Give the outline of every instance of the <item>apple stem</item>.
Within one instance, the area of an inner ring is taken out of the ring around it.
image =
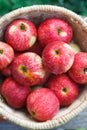
[[[84,74],[87,74],[87,68],[84,68]]]
[[[27,72],[27,68],[24,66],[22,66],[22,68],[23,72]]]
[[[57,50],[55,50],[55,54],[58,55],[59,55],[59,51]]]
[[[20,28],[21,30],[25,30],[26,32],[26,25],[23,23],[21,23]]]
[[[66,94],[68,91],[66,87],[63,87],[62,90],[63,94]]]
[[[35,114],[35,112],[33,111],[31,111],[32,116],[36,115]]]
[[[0,54],[3,54],[3,50],[0,50]]]
[[[61,32],[61,29],[58,29],[58,33],[60,36]]]

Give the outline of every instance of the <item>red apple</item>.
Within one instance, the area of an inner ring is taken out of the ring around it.
[[[18,109],[24,107],[26,105],[26,101],[27,97],[28,96],[30,92],[30,88],[23,86],[17,83],[13,78],[10,77],[8,78],[4,81],[2,85],[1,90],[2,95],[10,106],[13,108]]]
[[[30,21],[26,19],[20,18],[22,19],[17,19],[13,21],[8,25],[6,29],[5,36],[6,42],[12,46],[15,50],[19,51],[23,51],[27,50],[35,43],[37,36],[37,31],[35,25]]]
[[[74,62],[72,66],[69,71],[69,74],[72,79],[76,82],[80,84],[87,84],[87,52],[80,52],[76,54],[75,57]]]
[[[47,75],[47,74],[42,64],[42,60],[40,56],[35,53],[29,52],[27,52],[22,54],[18,56],[17,55],[17,59],[16,57],[12,64],[12,74],[15,80],[19,83],[26,86],[31,86],[40,84],[44,82],[45,82]]]
[[[39,121],[44,121],[52,119],[57,113],[59,110],[59,101],[55,95],[50,89],[46,88],[39,88],[30,93],[27,99],[27,109],[31,116],[35,119]]]
[[[68,75],[64,74],[60,74],[62,75],[53,76],[55,77],[51,78],[51,80],[49,80],[47,87],[51,89],[56,95],[60,102],[60,105],[63,106],[67,106],[74,102],[77,97],[78,97],[79,93],[79,88],[78,84],[74,82],[74,81],[70,79]]]
[[[7,77],[12,75],[12,69],[11,71],[12,65],[12,61],[8,66],[2,69],[1,73],[5,76]],[[19,55],[23,53],[17,52],[15,50],[14,55],[14,59],[13,60]]]
[[[50,18],[48,19],[47,19],[41,23],[38,29],[38,39],[41,45],[44,47],[49,43],[55,41],[62,41],[68,43],[71,41],[72,37],[72,28],[67,21],[64,20],[59,18]]]
[[[67,44],[63,42],[59,41],[55,41],[47,45],[44,49],[42,54],[42,58],[43,64],[45,67],[49,72],[58,75],[56,74],[61,74],[67,72],[71,67],[74,61],[74,56],[75,54],[72,48]]]
[[[11,46],[1,41],[0,42],[0,70],[1,70],[7,66],[11,63],[14,57],[14,51]]]

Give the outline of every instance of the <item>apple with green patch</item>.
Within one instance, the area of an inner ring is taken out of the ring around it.
[[[14,57],[14,51],[12,47],[6,43],[1,41],[0,42],[0,70],[1,70],[9,65],[12,61]]]
[[[76,54],[74,60],[74,62],[68,73],[69,73],[69,76],[76,82],[80,84],[87,84],[87,52],[80,52]]]
[[[15,50],[19,51],[23,51],[27,50],[32,46],[34,46],[32,45],[36,42],[37,36],[37,31],[35,26],[34,23],[33,23],[30,21],[26,19],[22,18],[20,19],[13,20],[8,26],[7,26],[5,34],[5,38],[6,42],[12,46]]]
[[[43,51],[42,55],[42,59],[44,67],[51,73],[55,74],[58,75],[56,74],[61,74],[67,72],[71,67],[74,61],[74,56],[75,54],[73,50],[69,45],[64,42],[59,41],[55,41],[51,43],[46,46]]]
[[[10,64],[1,70],[1,73],[5,76],[7,77],[12,75],[12,69],[11,71],[12,67],[12,61]],[[14,51],[14,59],[13,60],[19,55],[23,53]]]
[[[8,104],[13,108],[18,109],[22,108],[26,105],[26,101],[28,96],[30,92],[30,88],[24,86],[19,84],[11,77],[7,78],[6,78],[2,84],[1,91],[2,96],[3,96]]]
[[[60,18],[49,18],[45,20],[44,20],[40,25],[38,29],[38,38],[39,42],[42,46],[43,47],[44,47],[48,44],[54,41],[62,41],[68,43],[71,41],[73,33],[71,25],[66,21]]]
[[[73,81],[67,74],[60,74],[62,75],[53,76],[48,82],[47,87],[51,89],[56,95],[59,100],[61,106],[67,106],[73,103],[77,98],[79,94],[79,88],[78,84]]]
[[[30,93],[27,99],[27,109],[31,116],[35,119],[39,121],[44,121],[52,119],[57,113],[59,110],[60,104],[58,98],[56,96],[50,89],[46,88],[39,88],[35,90]]]
[[[45,82],[49,74],[48,73],[44,68],[42,64],[42,58],[38,55],[35,53],[29,52],[25,52],[27,53],[24,53],[16,57],[12,64],[12,74],[15,80],[19,83],[26,86],[30,86],[42,84]]]

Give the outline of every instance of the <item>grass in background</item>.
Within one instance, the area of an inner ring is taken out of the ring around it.
[[[45,4],[56,5],[60,6],[65,7],[75,12],[80,15],[85,16],[87,15],[87,0],[0,0],[0,16],[4,15],[4,14],[9,12],[15,9],[22,7],[29,6],[37,4]]]

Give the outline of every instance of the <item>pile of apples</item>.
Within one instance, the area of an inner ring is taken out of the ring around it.
[[[41,23],[37,28],[34,23],[24,18],[19,18],[21,19],[16,19],[11,22],[6,28],[4,37],[4,41],[0,41],[0,72],[6,77],[2,83],[1,88],[1,93],[8,105],[15,109],[20,109],[26,106],[26,109],[29,113],[33,119],[40,121],[44,121],[52,119],[58,112],[62,107],[68,106],[74,102],[78,97],[79,93],[80,87],[84,87],[83,84],[87,84],[87,52],[80,52],[80,48],[76,44],[72,44],[73,36],[73,30],[70,24],[66,21],[62,19],[58,18],[49,18],[41,22]],[[74,48],[71,46],[75,46]]]

